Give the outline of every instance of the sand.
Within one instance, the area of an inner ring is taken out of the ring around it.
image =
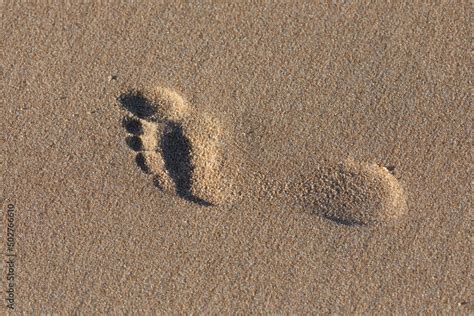
[[[473,312],[471,180],[472,140],[469,3],[370,3],[337,1],[332,4],[295,3],[209,2],[178,3],[169,1],[49,6],[1,2],[1,138],[2,280],[3,310],[10,313],[99,314],[308,314],[468,314]]]

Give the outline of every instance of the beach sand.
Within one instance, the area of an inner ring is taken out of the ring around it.
[[[1,131],[2,293],[4,311],[16,313],[95,314],[258,314],[468,314],[473,312],[471,180],[472,136],[469,3],[370,3],[338,1],[332,4],[294,3],[213,2],[175,3],[171,1],[47,6],[4,2],[0,4]]]

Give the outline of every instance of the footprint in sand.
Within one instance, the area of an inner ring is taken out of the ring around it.
[[[130,112],[129,116],[124,118],[123,124],[129,135],[126,140],[130,148],[137,152],[136,163],[143,171],[153,176],[155,185],[164,191],[177,195],[189,201],[202,205],[208,206],[222,203],[230,197],[230,180],[224,173],[225,158],[223,152],[222,129],[219,123],[206,113],[198,112],[182,97],[174,91],[166,88],[157,88],[150,91],[134,91],[121,95],[119,99],[120,104]]]
[[[155,185],[165,191],[179,196],[189,201],[208,206],[231,202],[233,195],[232,180],[237,178],[235,161],[231,164],[225,154],[230,148],[224,149],[224,134],[220,123],[204,112],[194,110],[189,103],[175,91],[165,88],[157,88],[149,91],[132,91],[121,96],[118,101],[131,113],[124,119],[124,126],[129,134],[127,141],[130,148],[137,152],[135,161],[141,169],[153,176]],[[283,184],[277,181],[267,181],[268,185],[262,184],[261,191],[272,192],[273,196],[280,195],[283,201],[290,202],[292,207],[298,206],[341,224],[352,225],[367,225],[392,222],[405,214],[407,210],[406,195],[398,181],[387,168],[374,164],[348,160],[335,166],[317,168],[313,174],[301,174],[303,181]],[[236,151],[230,150],[234,157]],[[254,182],[250,185],[258,185]]]
[[[398,181],[388,168],[376,164],[362,163],[349,159],[335,166],[319,168],[311,180],[304,181],[298,186],[298,194],[293,194],[300,205],[314,213],[341,224],[350,225],[361,225],[388,224],[397,220],[407,212],[407,205],[406,196],[403,189]]]

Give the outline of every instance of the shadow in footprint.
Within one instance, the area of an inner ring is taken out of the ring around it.
[[[122,125],[128,133],[135,135],[142,135],[143,133],[143,128],[141,124],[142,123],[137,120],[129,117],[125,117],[122,122]]]
[[[187,137],[184,135],[182,127],[178,124],[169,122],[167,131],[162,139],[161,144],[165,166],[174,182],[176,187],[176,191],[179,196],[190,201],[201,205],[210,206],[210,203],[193,195],[191,190],[193,167],[191,161],[191,145]]]
[[[326,218],[332,221],[338,225],[353,226],[365,226],[362,222],[354,220],[347,220],[338,218],[334,216],[326,215],[323,216]]]
[[[135,158],[135,161],[137,165],[144,173],[149,174],[151,173],[151,171],[146,162],[145,155],[144,157],[143,153],[138,153]]]
[[[131,92],[122,95],[119,97],[119,101],[123,107],[135,115],[140,118],[148,118],[156,113],[156,109],[141,93],[137,92]]]
[[[139,151],[143,150],[143,144],[140,138],[136,136],[130,136],[126,138],[126,142],[129,147],[130,148],[134,151],[140,152]]]

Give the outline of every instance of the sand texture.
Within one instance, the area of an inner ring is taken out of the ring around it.
[[[0,2],[1,172],[0,184],[3,311],[16,314],[244,314],[280,314],[399,315],[428,314],[467,315],[474,312],[472,261],[472,145],[470,4],[466,2],[339,1],[320,3],[309,1],[198,1],[194,2],[152,1],[93,2],[80,5],[5,2]],[[7,307],[10,268],[6,262],[14,251],[14,310]],[[14,207],[14,248],[8,248],[8,224]]]

